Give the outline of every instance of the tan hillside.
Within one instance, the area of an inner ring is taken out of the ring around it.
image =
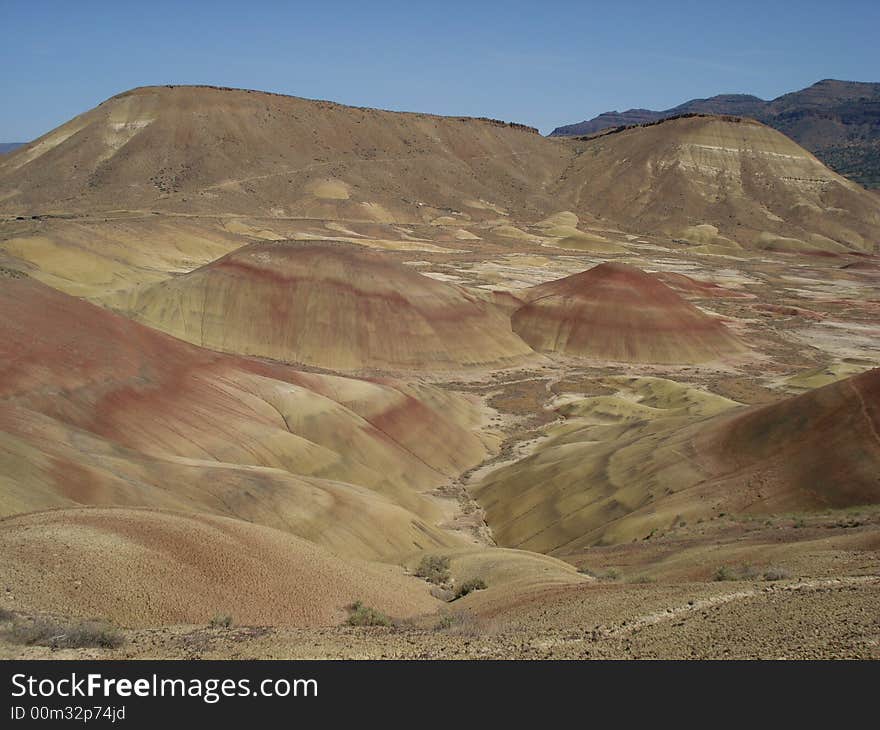
[[[590,139],[544,138],[529,128],[492,121],[374,110],[246,90],[180,86],[139,88],[117,95],[0,160],[0,211],[8,216],[119,214],[191,216],[256,216],[279,220],[303,219],[409,223],[497,221],[498,236],[509,243],[531,239],[517,222],[536,222],[564,248],[602,253],[622,252],[619,245],[585,233],[557,236],[575,220],[600,218],[637,233],[657,233],[703,245],[746,246],[783,251],[874,250],[880,213],[878,197],[833,172],[783,134],[757,123],[730,117],[699,116],[675,119]]]
[[[333,626],[345,621],[346,607],[357,600],[397,618],[433,611],[440,603],[429,595],[427,583],[403,575],[399,568],[341,558],[306,541],[273,529],[225,518],[155,510],[94,508],[61,510],[17,516],[0,521],[0,549],[5,557],[0,568],[0,581],[17,596],[19,607],[88,618],[100,616],[125,626],[153,626],[184,623],[206,625],[216,614],[227,614],[242,625]]]
[[[253,91],[184,86],[140,88],[115,96],[12,154],[0,158],[0,206],[5,211],[28,214],[58,211],[85,211],[125,209],[306,217],[329,219],[426,221],[436,218],[447,209],[468,210],[471,215],[484,215],[479,200],[504,208],[536,207],[530,201],[541,182],[552,183],[568,154],[564,147],[543,138],[534,130],[490,121],[382,111]]]
[[[507,317],[492,305],[454,285],[428,278],[388,257],[353,246],[312,242],[251,245],[191,273],[136,291],[125,308],[139,320],[194,343],[214,349],[340,369],[454,368],[463,366],[511,364],[533,353],[511,330]]]
[[[531,288],[526,294],[527,303],[512,315],[513,330],[536,350],[625,362],[680,363],[708,361],[740,352],[745,349],[719,320],[702,312],[657,278],[627,264],[607,263],[568,277]]]
[[[770,405],[745,409],[724,399],[668,381],[649,378],[618,381],[615,395],[590,397],[565,406],[566,423],[550,431],[550,438],[528,457],[490,473],[474,490],[497,540],[502,545],[562,555],[597,544],[616,544],[642,539],[687,522],[723,514],[777,514],[880,503],[880,440],[877,435],[880,421],[880,371],[876,369]]]
[[[836,250],[843,247],[872,251],[877,246],[880,209],[875,196],[829,169],[787,136],[757,122],[729,117],[697,116],[670,120],[574,143],[579,153],[557,190],[578,203],[581,209],[593,210],[640,231],[660,231],[698,243],[726,243],[725,238],[741,244],[772,247],[776,236],[799,240],[800,250]],[[712,242],[692,232],[710,227],[716,234]]]

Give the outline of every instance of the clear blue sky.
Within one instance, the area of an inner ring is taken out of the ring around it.
[[[505,1],[361,2],[178,1],[0,0],[0,141],[28,141],[122,90],[148,84],[208,84],[252,88],[381,108],[495,117],[534,125],[544,131],[609,110],[634,107],[667,108],[688,99],[728,92],[749,92],[768,99],[828,77],[880,82],[880,0],[776,2],[772,0],[725,2],[600,2]]]

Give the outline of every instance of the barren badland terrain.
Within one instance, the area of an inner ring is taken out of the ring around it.
[[[492,120],[382,111],[245,90],[180,86],[139,88],[119,94],[0,160],[0,657],[227,658],[880,658],[880,196],[837,174],[784,134],[749,118],[697,114],[580,137],[543,137],[533,128]]]

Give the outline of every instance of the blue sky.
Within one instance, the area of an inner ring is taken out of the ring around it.
[[[842,2],[751,2],[587,2],[490,2],[443,0],[432,2],[287,2],[251,1],[173,2],[0,0],[0,141],[29,141],[114,94],[140,85],[202,83],[258,89],[390,109],[495,117],[538,126],[543,132],[610,110],[634,107],[667,108],[688,99],[721,93],[748,92],[768,99],[828,77],[880,82],[879,0]]]

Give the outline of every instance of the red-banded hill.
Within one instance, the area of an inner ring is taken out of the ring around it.
[[[3,280],[0,289],[0,516],[42,509],[83,505],[136,506],[200,512],[235,517],[287,531],[342,552],[381,557],[450,542],[450,537],[433,526],[445,517],[445,508],[425,493],[484,458],[487,452],[476,430],[482,414],[473,402],[436,388],[387,380],[361,380],[313,373],[202,349],[27,279]]]
[[[480,365],[507,365],[533,353],[511,330],[508,318],[499,308],[455,285],[426,277],[388,256],[351,245],[314,242],[257,244],[237,251],[192,272],[137,291],[127,308],[137,319],[191,342],[214,349],[338,369],[444,369]]]
[[[512,315],[513,330],[536,350],[612,361],[655,363],[690,363],[712,360],[738,353],[744,348],[720,320],[705,313],[686,301],[676,292],[657,278],[626,264],[606,263],[580,273],[533,287],[527,293],[527,303]]]

